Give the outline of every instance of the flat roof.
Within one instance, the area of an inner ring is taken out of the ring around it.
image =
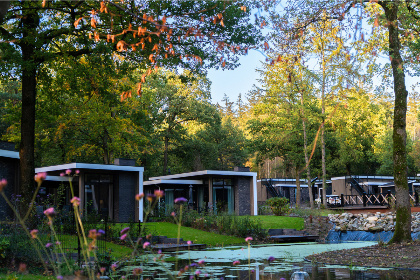
[[[143,182],[143,185],[149,185],[166,184],[176,184],[195,185],[202,185],[204,181],[200,180],[159,180],[161,179],[157,180],[147,181]]]
[[[144,167],[125,166],[115,165],[96,164],[82,163],[69,163],[67,164],[57,165],[45,167],[40,167],[35,169],[35,173],[44,172],[61,171],[69,169],[82,169],[99,170],[120,171],[131,171],[142,172],[144,171]]]
[[[12,151],[6,150],[4,150],[0,149],[0,157],[5,157],[10,158],[19,159],[19,152]]]
[[[151,177],[150,176],[149,181],[160,180],[168,180],[172,179],[185,178],[197,176],[209,175],[230,176],[247,176],[252,177],[257,176],[257,172],[248,172],[228,171],[208,170],[202,170],[204,171],[199,171],[184,173],[170,175],[166,175],[157,177]]]
[[[297,186],[296,185],[288,184],[275,184],[272,186],[277,187],[286,187],[293,188],[297,188]],[[307,188],[308,186],[309,185],[303,184],[301,184],[300,187]]]

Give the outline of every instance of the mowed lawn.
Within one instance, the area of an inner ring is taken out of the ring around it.
[[[264,229],[290,229],[303,230],[304,228],[304,219],[300,217],[277,216],[272,215],[261,215],[257,216],[247,216],[251,219],[260,221]]]
[[[185,241],[191,241],[197,244],[206,244],[209,246],[222,246],[245,243],[244,238],[241,238],[213,233],[187,227],[181,227],[180,236]],[[156,236],[166,236],[169,238],[178,238],[178,225],[172,223],[166,222],[148,222],[146,225],[147,231],[151,233]]]

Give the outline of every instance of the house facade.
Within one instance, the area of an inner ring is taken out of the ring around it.
[[[134,161],[121,159],[116,159],[113,165],[78,163],[74,163],[36,168],[36,173],[43,172],[47,172],[47,177],[40,191],[41,195],[50,194],[57,195],[60,185],[68,185],[70,179],[72,184],[74,196],[78,196],[81,200],[80,205],[81,212],[85,215],[92,213],[100,214],[104,218],[110,219],[118,222],[143,221],[143,204],[135,200],[135,194],[143,192],[143,176],[144,168],[134,166]],[[66,204],[63,206],[69,209],[72,192],[69,187],[66,187],[64,193]],[[59,176],[67,170],[72,170],[71,176]]]
[[[257,172],[249,172],[249,168],[235,167],[234,171],[229,171],[207,170],[185,173],[162,176],[149,178],[149,180],[144,182],[144,188],[145,194],[153,193],[157,189],[164,190],[165,194],[165,205],[167,212],[173,207],[174,199],[178,197],[185,197],[188,201],[188,207],[200,211],[226,212],[239,215],[258,215],[257,198]]]

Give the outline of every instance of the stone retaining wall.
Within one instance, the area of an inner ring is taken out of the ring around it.
[[[375,214],[354,214],[350,213],[336,214],[328,214],[329,219],[335,226],[334,230],[339,231],[394,231],[395,228],[396,214],[391,212],[387,213],[382,213],[378,212]],[[420,213],[412,213],[412,232],[420,232]]]

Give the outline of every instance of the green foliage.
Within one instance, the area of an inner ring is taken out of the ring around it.
[[[7,238],[0,236],[0,263],[4,263],[4,261],[8,258],[9,252],[10,241]]]
[[[290,208],[289,201],[287,198],[283,197],[272,197],[266,201],[266,204],[270,206],[272,211],[274,215],[279,216],[288,214],[290,212]]]
[[[182,226],[190,227],[211,232],[211,230],[220,234],[235,236],[244,238],[250,236],[257,239],[264,239],[267,235],[266,231],[259,220],[252,219],[248,216],[240,216],[224,213],[218,213],[217,215],[209,212],[202,212],[200,213],[195,210],[187,210],[183,211],[182,222]],[[165,221],[174,222],[174,219],[169,215]],[[179,215],[179,211],[176,210],[176,214]]]
[[[276,216],[274,215],[260,215],[258,216],[248,216],[251,220],[255,220],[260,222],[263,229],[290,229],[303,230],[304,228],[304,219],[301,217]]]
[[[244,244],[244,238],[225,235],[219,234],[215,232],[209,232],[188,227],[183,227],[182,225],[180,238],[181,237],[185,240],[190,240],[198,244],[206,244],[209,246],[222,246],[238,244]],[[166,236],[169,238],[177,238],[177,231],[178,227],[176,224],[167,222],[152,222],[147,224],[150,231],[153,235],[161,235]]]

